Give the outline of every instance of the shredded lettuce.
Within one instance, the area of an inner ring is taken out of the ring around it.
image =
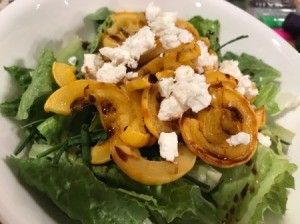
[[[55,87],[55,83],[52,74],[52,65],[55,59],[52,51],[48,50],[44,50],[40,55],[38,59],[38,64],[36,69],[32,73],[31,71],[32,81],[22,96],[16,117],[17,120],[23,120],[29,117],[31,107],[37,102],[39,98],[49,96],[53,91]]]
[[[259,145],[255,156],[246,165],[242,165],[238,167],[227,169],[219,169],[223,174],[222,181],[218,188],[212,196],[218,207],[218,215],[221,220],[231,223],[256,223],[263,220],[263,216],[266,210],[279,214],[284,214],[286,210],[287,194],[287,188],[294,188],[294,181],[292,174],[296,169],[296,165],[288,162],[288,160],[282,156],[276,154],[269,148]]]

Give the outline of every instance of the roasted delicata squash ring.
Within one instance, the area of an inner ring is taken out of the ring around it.
[[[214,88],[210,91],[214,99],[211,106],[201,111],[197,114],[194,114],[187,112],[183,115],[180,121],[180,127],[183,138],[188,147],[204,161],[209,164],[219,167],[233,167],[247,162],[252,157],[256,150],[257,146],[257,136],[258,128],[256,115],[246,98],[236,91],[227,87],[223,87],[219,88]],[[230,136],[238,133],[239,132],[244,132],[250,134],[250,142],[248,145],[240,144],[236,146],[230,146],[226,141]],[[223,123],[225,119],[227,123]]]
[[[54,92],[47,100],[44,107],[45,111],[65,115],[71,115],[73,108],[76,107],[76,104],[87,103],[94,104],[97,108],[99,112],[102,125],[107,130],[112,128],[116,130],[122,130],[130,124],[134,119],[135,115],[132,111],[130,100],[125,91],[124,91],[119,88],[114,84],[108,83],[103,83],[95,81],[89,80],[77,80],[67,85],[62,87]],[[118,124],[114,123],[117,122]]]
[[[91,164],[98,165],[103,164],[110,161],[111,160],[111,156],[110,149],[111,140],[109,140],[104,142],[103,142],[98,145],[95,146],[91,148]]]
[[[158,90],[157,84],[155,84],[150,87],[144,89],[142,96],[142,105],[144,122],[147,128],[151,134],[157,138],[159,138],[160,133],[163,132],[174,132],[179,133],[180,129],[179,131],[178,121],[174,120],[175,121],[162,121],[157,117],[159,110],[160,106],[160,102],[162,99]]]
[[[88,80],[76,80],[78,81],[71,82],[71,83],[60,88],[50,95],[50,96],[47,100],[44,106],[45,111],[48,112],[53,112],[57,114],[66,115],[71,115],[73,107],[72,107],[74,102],[79,99],[81,100],[85,98],[85,89],[90,85],[97,85],[98,83],[94,81]]]
[[[76,81],[75,70],[76,72],[76,67],[63,63],[58,62],[54,62],[52,66],[52,71],[55,82],[61,87],[71,83],[72,82]]]
[[[191,67],[195,68],[193,61],[195,59],[200,55],[200,49],[197,43],[195,42],[190,42],[192,43],[182,44],[176,48],[169,50],[165,51],[162,56],[158,56],[153,59],[141,67],[139,68],[138,72],[139,76],[144,76],[148,74],[155,74],[158,72],[165,70],[175,70],[182,65],[187,65]]]
[[[265,125],[266,119],[266,111],[265,106],[260,107],[262,108],[256,109],[255,108],[255,112],[258,124],[258,129],[260,129]]]
[[[110,19],[112,20],[112,26],[105,31],[103,36],[102,37],[102,44],[100,44],[104,47],[115,47],[120,45],[130,36],[134,34],[140,30],[143,26],[147,25],[147,21],[143,12],[120,12],[110,15]]]
[[[220,86],[220,85],[232,88],[233,89],[235,89],[237,86],[237,81],[233,76],[216,71],[209,71],[204,74],[206,79],[206,83],[210,85],[211,86]]]
[[[177,180],[185,174],[192,169],[196,160],[196,155],[187,148],[185,144],[181,143],[179,145],[179,150],[178,148],[179,155],[173,163],[165,161],[151,161],[146,159],[141,156],[138,149],[125,145],[122,141],[115,137],[115,142],[111,145],[111,149],[112,157],[114,161],[122,171],[128,175],[132,179],[144,184],[151,185],[155,185],[168,183]]]
[[[199,35],[198,32],[194,26],[190,23],[186,21],[181,19],[177,19],[176,24],[177,27],[188,30],[193,36],[195,40],[198,40],[199,39]]]

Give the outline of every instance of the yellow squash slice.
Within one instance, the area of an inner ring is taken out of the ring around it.
[[[179,129],[178,122],[177,120],[171,121],[161,121],[157,116],[159,111],[160,105],[160,103],[162,99],[159,92],[156,84],[144,89],[142,97],[142,105],[144,121],[145,124],[150,133],[157,138],[159,138],[160,133],[163,132],[174,132],[179,133]]]
[[[210,90],[215,100],[212,101],[211,106],[195,115],[188,112],[184,114],[180,121],[180,127],[183,138],[188,147],[204,161],[209,164],[220,167],[233,167],[247,162],[252,157],[256,150],[257,146],[257,137],[258,127],[255,113],[246,98],[236,91],[227,87],[222,87],[220,88],[214,88]],[[238,133],[239,132],[244,132],[249,134],[251,139],[249,145],[240,144],[236,146],[230,146],[226,141],[230,136]]]
[[[196,155],[187,148],[185,144],[179,144],[179,156],[175,159],[174,163],[169,162],[165,161],[150,161],[146,159],[139,155],[140,154],[139,149],[127,146],[119,139],[115,139],[115,143],[111,145],[111,149],[112,157],[114,161],[122,171],[128,175],[132,179],[144,184],[151,185],[155,185],[168,183],[177,180],[185,174],[192,169],[196,160]]]
[[[71,66],[64,63],[54,62],[52,66],[52,72],[56,83],[61,87],[71,83],[72,82],[76,81],[75,70],[76,70],[75,66]]]

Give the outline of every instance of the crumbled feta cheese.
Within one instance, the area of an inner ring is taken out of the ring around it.
[[[175,80],[178,82],[187,78],[192,77],[195,73],[193,69],[189,66],[185,66],[183,65],[179,67],[175,70]]]
[[[238,77],[237,78],[238,82],[238,86],[237,86],[236,90],[246,97],[248,99],[250,99],[254,97],[259,93],[257,88],[253,88],[253,84],[251,80],[250,79],[249,75],[243,75]]]
[[[225,141],[231,146],[236,146],[242,144],[247,145],[249,144],[251,139],[249,138],[251,138],[249,134],[244,132],[239,132],[238,134],[234,135],[233,135],[228,139]]]
[[[131,80],[137,77],[138,77],[138,72],[130,72],[126,73],[125,77],[127,80]]]
[[[126,66],[123,64],[121,64],[117,66],[115,66],[111,63],[104,63],[104,65],[98,70],[96,75],[97,81],[101,82],[110,83],[117,83],[121,81],[126,75]]]
[[[197,59],[197,62],[198,70],[200,69],[201,72],[203,66],[214,66],[218,59],[216,55],[212,55],[208,52],[208,48],[204,42],[200,40],[196,42],[199,45],[201,54],[200,55]]]
[[[188,66],[181,66],[175,70],[175,80],[172,78],[168,78],[168,83],[159,83],[159,90],[162,97],[169,97],[164,99],[161,103],[159,112],[158,117],[160,120],[165,121],[179,118],[184,112],[190,108],[196,113],[210,105],[211,100],[212,98],[208,91],[209,86],[205,81],[205,77],[194,72],[192,68]]]
[[[259,143],[260,143],[266,147],[270,147],[272,143],[270,137],[262,134],[263,133],[258,133],[258,139]]]
[[[75,66],[77,62],[77,57],[76,56],[72,56],[68,59],[68,63],[71,65]]]
[[[137,67],[137,63],[132,57],[131,59],[130,51],[127,50],[127,49],[120,47],[113,48],[109,47],[104,47],[99,50],[101,54],[102,55],[110,59],[112,64],[118,66],[116,65],[124,64],[129,66],[130,67]]]
[[[178,35],[177,33],[178,38],[181,43],[190,43],[194,39],[192,34],[187,30],[186,29],[178,28]]]
[[[159,81],[158,85],[158,89],[160,93],[161,96],[166,98],[170,96],[172,89],[173,84],[174,86],[174,79],[172,78],[163,78]]]
[[[96,54],[84,54],[84,63],[82,67],[81,66],[81,71],[85,74],[90,78],[96,78],[96,74],[98,70],[104,63],[104,62],[100,56]]]
[[[158,118],[162,121],[167,121],[180,118],[180,116],[189,108],[185,105],[182,105],[175,97],[171,95],[169,98],[165,98],[161,103],[160,105],[160,109],[158,114]]]
[[[159,137],[158,142],[158,143],[160,147],[160,155],[162,158],[168,160],[166,161],[174,162],[175,158],[178,157],[178,143],[177,136],[175,132],[167,133],[162,132]]]
[[[160,37],[160,40],[162,44],[165,49],[171,49],[175,48],[181,44],[181,43],[178,37],[178,33],[176,27],[171,27],[173,28],[165,29],[162,33]]]
[[[131,68],[136,68],[138,65],[137,61],[139,60],[140,56],[149,50],[155,47],[155,35],[150,29],[148,26],[144,26],[144,27],[140,29],[137,33],[127,38],[121,46],[115,48],[105,47],[100,49],[100,53],[111,60],[113,65],[117,65],[124,64]]]
[[[181,104],[186,105],[190,108],[191,108],[193,112],[197,112],[196,113],[210,105],[211,99],[211,95],[209,94],[208,89],[209,85],[205,82],[205,78],[203,75],[195,74],[194,75],[185,79],[181,80],[174,84],[173,88],[172,89],[172,93],[178,100]]]
[[[240,70],[238,66],[239,64],[239,62],[234,60],[224,60],[224,61],[220,63],[219,71],[223,73],[228,74],[236,78],[241,77],[239,76],[243,76],[243,75]]]
[[[160,7],[157,6],[156,7],[152,1],[147,7],[145,11],[146,11],[145,16],[146,14],[146,18],[148,21],[152,21],[156,20],[156,18],[161,14],[161,10]]]
[[[175,48],[181,44],[182,43],[187,43],[192,42],[194,38],[192,34],[188,31],[184,29],[176,27],[177,14],[173,12],[161,12],[161,9],[153,4],[154,3],[150,3],[146,9],[146,10],[145,14],[148,22],[148,24],[155,34],[160,37],[160,40],[162,44],[165,49],[171,49]]]

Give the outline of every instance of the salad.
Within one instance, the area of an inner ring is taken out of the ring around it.
[[[176,14],[162,12],[157,6],[150,4],[144,13],[126,12],[114,12],[105,7],[86,17],[98,24],[97,35],[93,41],[86,42],[74,36],[68,46],[55,56],[51,50],[42,51],[35,69],[13,66],[5,68],[17,81],[23,91],[18,99],[0,104],[2,113],[19,121],[27,136],[15,153],[17,156],[27,145],[29,149],[23,157],[10,156],[7,161],[12,168],[17,169],[21,179],[49,196],[55,204],[71,217],[85,223],[235,223],[256,223],[264,219],[265,210],[284,215],[287,196],[286,189],[294,187],[292,173],[297,168],[283,157],[294,135],[274,122],[271,116],[279,110],[274,98],[278,91],[276,80],[280,75],[278,71],[252,56],[245,53],[239,55],[229,52],[221,56],[218,38],[220,23],[196,16],[187,21],[177,19]]]

